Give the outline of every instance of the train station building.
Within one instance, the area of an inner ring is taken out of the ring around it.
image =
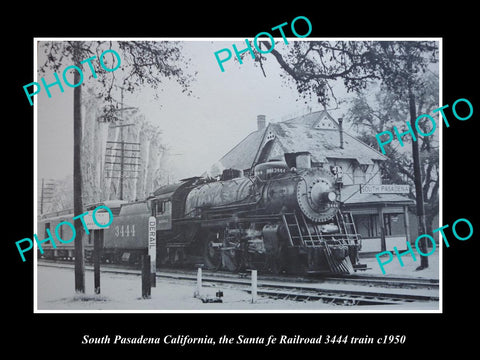
[[[380,164],[387,159],[384,155],[343,130],[341,119],[336,120],[325,110],[310,113],[284,121],[266,124],[265,115],[257,115],[257,130],[251,133],[227,153],[208,170],[209,176],[219,176],[224,169],[236,169],[242,171],[247,177],[254,165],[271,160],[284,160],[284,154],[309,151],[311,155],[312,166],[325,167],[335,166],[341,172],[343,185],[341,189],[341,197],[345,210],[352,213],[358,233],[363,237],[361,253],[365,255],[387,250],[393,251],[394,245],[399,250],[406,249],[406,240],[416,238],[416,227],[412,228],[408,207],[414,204],[414,201],[408,198],[405,193],[397,193],[382,184]]]

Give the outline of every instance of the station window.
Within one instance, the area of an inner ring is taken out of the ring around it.
[[[364,238],[373,238],[380,237],[380,226],[379,221],[378,214],[364,214],[360,215],[354,215],[354,219],[358,233]]]
[[[379,218],[378,214],[364,214],[360,215],[355,215],[354,219],[357,231],[364,238],[377,238],[381,237],[381,231]],[[385,236],[396,236],[405,235],[404,217],[404,213],[393,213],[391,214],[384,214]]]
[[[387,236],[392,236],[405,235],[404,217],[404,213],[399,213],[395,214],[384,214],[385,230]]]

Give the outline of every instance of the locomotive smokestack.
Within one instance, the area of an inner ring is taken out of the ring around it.
[[[258,130],[261,130],[265,128],[266,126],[266,116],[264,115],[257,115],[257,124]]]
[[[340,145],[341,150],[342,149],[344,148],[343,139],[343,118],[340,117],[338,120],[339,126]]]

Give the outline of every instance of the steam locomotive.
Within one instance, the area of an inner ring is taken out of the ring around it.
[[[361,241],[356,231],[351,214],[340,210],[340,197],[341,178],[334,168],[312,167],[309,153],[285,154],[285,161],[272,161],[255,165],[252,176],[242,176],[239,170],[226,169],[219,179],[196,177],[185,179],[176,184],[163,186],[147,199],[135,202],[104,202],[113,212],[114,218],[110,227],[104,230],[102,249],[102,259],[107,262],[138,262],[141,255],[148,251],[148,220],[153,216],[156,220],[156,266],[183,266],[202,263],[207,269],[225,269],[232,271],[251,269],[275,273],[350,273],[363,266],[359,263],[358,252],[361,246]],[[56,214],[56,217],[44,216],[39,221],[39,235],[47,227],[51,228],[55,223],[71,219],[73,214]],[[56,249],[44,247],[43,257],[73,257],[73,244],[67,250],[58,245]],[[93,249],[92,232],[84,240],[87,260]]]

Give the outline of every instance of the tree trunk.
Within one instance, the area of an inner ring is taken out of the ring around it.
[[[431,212],[430,214],[427,210],[427,214],[425,216],[426,230],[428,234],[432,234],[433,232],[435,213]]]
[[[412,141],[412,150],[413,162],[414,178],[416,198],[416,209],[418,221],[418,236],[426,234],[426,227],[424,205],[423,189],[422,185],[421,168],[419,153],[418,138],[418,134],[415,127],[416,115],[415,96],[411,87],[409,87],[409,100],[410,122],[414,134],[417,141]],[[428,257],[424,256],[420,256],[421,262],[417,270],[421,270],[428,267]],[[425,254],[427,253],[426,238],[421,238],[419,245],[420,251]]]
[[[83,213],[82,194],[81,150],[82,134],[81,100],[81,86],[74,87],[74,99],[73,103],[74,111],[73,121],[74,135],[73,144],[74,148],[73,163],[73,190],[74,212],[74,217]],[[75,219],[74,224],[76,234],[74,242],[75,248],[75,291],[78,293],[85,293],[84,259],[83,238],[84,231],[82,223],[80,219]],[[80,81],[80,75],[76,70],[74,73],[74,84],[78,84]]]

